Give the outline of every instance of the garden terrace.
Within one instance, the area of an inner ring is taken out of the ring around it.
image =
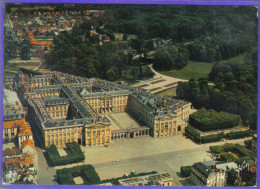
[[[214,110],[207,110],[203,108],[192,114],[189,118],[189,123],[194,127],[202,131],[209,131],[214,130],[227,128],[231,128],[238,125],[240,121],[240,116],[238,115],[233,114],[225,112],[219,112],[219,113]]]
[[[225,162],[228,161],[234,161],[239,164],[242,164],[243,162],[244,161],[251,160],[252,157],[256,157],[256,153],[250,150],[245,147],[238,144],[234,144],[230,143],[232,144],[227,144],[215,146],[210,146],[210,150],[219,157],[218,160],[221,161]]]

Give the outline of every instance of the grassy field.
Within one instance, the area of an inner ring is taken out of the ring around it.
[[[209,63],[199,62],[189,61],[187,66],[180,70],[162,71],[160,73],[165,75],[170,76],[177,78],[184,79],[192,79],[190,78],[198,79],[202,77],[207,78],[208,78],[208,74],[209,74],[213,65],[214,64]]]
[[[159,93],[157,93],[157,95],[165,97],[169,97],[176,96],[176,91],[177,87],[173,87],[175,88],[171,88]]]
[[[32,69],[40,63],[36,62],[28,62],[26,63],[17,63],[19,64],[15,63],[11,63],[5,66],[4,65],[4,70],[5,72],[12,71],[17,71],[20,69],[18,68],[23,68]]]
[[[179,70],[161,71],[160,73],[165,75],[174,77],[182,79],[191,79],[208,78],[208,75],[210,72],[214,63],[210,63],[200,62],[189,61],[187,67],[186,65],[183,69]],[[232,58],[231,58],[227,60],[222,60],[221,62],[224,64],[228,62],[234,62],[241,63],[244,61],[246,53],[244,53]]]

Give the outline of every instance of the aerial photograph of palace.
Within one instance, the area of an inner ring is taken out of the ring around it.
[[[4,48],[3,102],[3,121],[1,125],[3,133],[2,185],[12,184],[59,185],[150,186],[257,186],[257,62],[258,58],[257,41],[258,16],[256,6],[212,6],[142,5],[64,4],[21,4],[5,3],[4,8]]]

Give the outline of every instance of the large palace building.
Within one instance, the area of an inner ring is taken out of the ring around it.
[[[28,75],[20,71],[14,79],[14,87],[20,99],[24,106],[28,106],[28,114],[32,115],[35,119],[35,124],[40,132],[42,141],[45,146],[49,146],[54,143],[57,147],[65,147],[65,143],[74,141],[87,146],[98,145],[110,143],[112,139],[125,138],[146,135],[157,137],[173,136],[179,131],[184,132],[186,125],[182,123],[190,116],[191,103],[182,100],[178,100],[171,98],[164,98],[157,95],[152,95],[149,91],[95,78],[90,79],[62,73],[58,72],[52,72],[48,74],[38,75]],[[127,112],[146,127],[136,128],[131,128],[113,131],[109,120],[105,115],[114,112]]]

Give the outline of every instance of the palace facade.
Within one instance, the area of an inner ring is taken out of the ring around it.
[[[96,145],[104,145],[111,142],[112,139],[125,138],[133,138],[137,136],[145,136],[150,135],[154,137],[161,137],[172,136],[180,132],[184,132],[186,125],[184,121],[190,116],[191,103],[181,100],[161,97],[157,95],[152,95],[149,91],[95,78],[88,79],[68,74],[57,72],[52,72],[48,74],[30,76],[20,71],[16,77],[14,86],[22,103],[29,107],[28,111],[35,119],[35,124],[41,132],[41,138],[44,145],[47,146],[54,144],[58,147],[64,147],[67,142],[75,141],[81,144],[89,146]],[[136,128],[131,128],[124,130],[111,130],[111,124],[105,115],[114,112],[127,112],[146,127]]]

